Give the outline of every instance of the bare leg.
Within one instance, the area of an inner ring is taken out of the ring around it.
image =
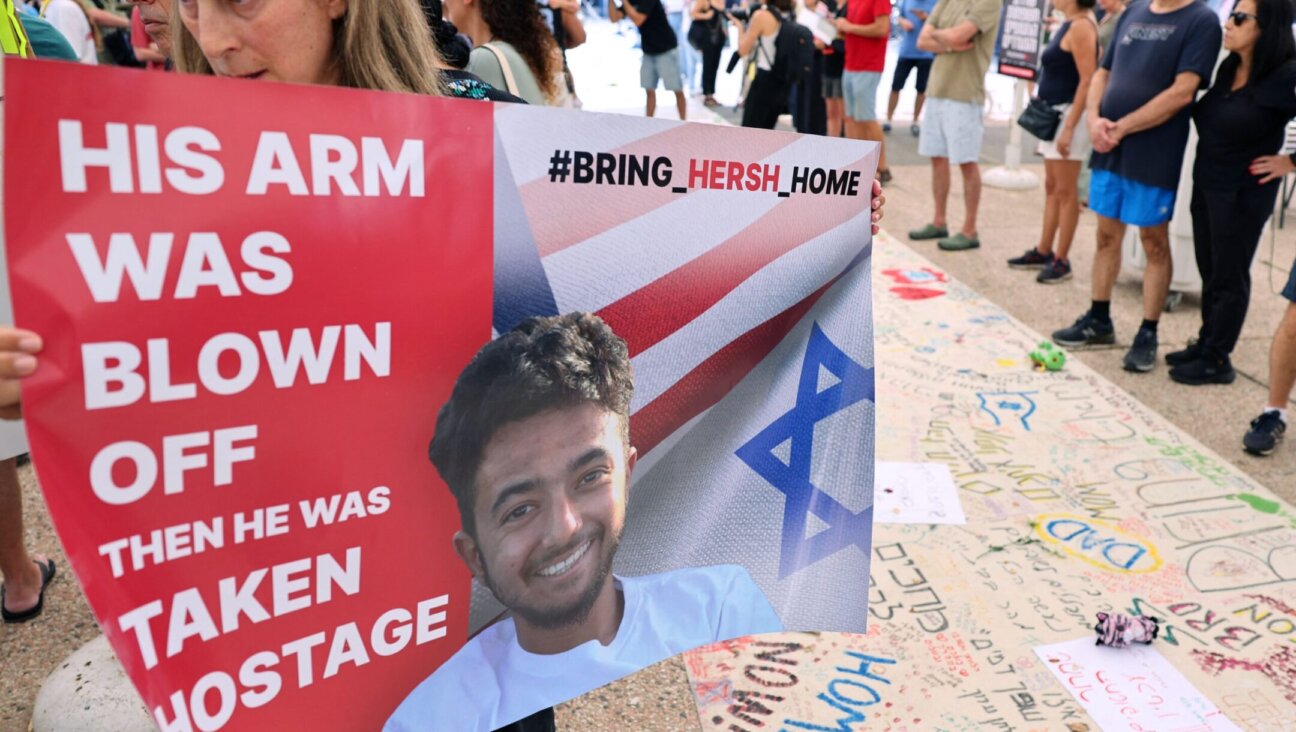
[[[899,101],[900,93],[897,91],[891,91],[888,100],[887,114],[886,117],[888,123],[892,121],[894,117],[894,113]]]
[[[960,164],[964,188],[965,212],[965,221],[961,233],[970,238],[975,238],[977,230],[977,218],[981,193],[981,176],[978,163],[972,162]]]
[[[675,92],[677,108],[680,120],[686,120],[687,101],[685,92],[681,90]]]
[[[1173,270],[1168,238],[1168,222],[1154,227],[1140,227],[1140,235],[1147,261],[1143,284],[1144,318],[1153,321],[1159,320],[1170,286]]]
[[[919,118],[925,101],[925,93],[918,93],[915,100],[913,116],[913,121],[915,124],[919,122]]]
[[[1120,266],[1120,245],[1125,233],[1125,224],[1117,219],[1112,219],[1099,215],[1093,270],[1092,297],[1094,301],[1107,302],[1111,300],[1112,291]]]
[[[655,89],[646,90],[646,116],[651,118],[655,115],[656,103]]]
[[[846,128],[847,136],[852,139],[876,141],[880,143],[880,153],[878,171],[888,170],[886,159],[886,148],[880,123],[876,120],[858,121],[848,117],[846,121]]]
[[[28,555],[24,543],[24,531],[22,513],[22,501],[15,459],[0,461],[0,565],[5,593],[5,607],[12,612],[21,612],[34,607],[38,600],[41,587],[41,573],[34,560],[39,559],[44,561],[45,557]]]
[[[935,211],[932,224],[940,229],[947,226],[947,205],[951,182],[950,177],[950,166],[948,158],[934,156],[931,160],[932,168],[932,184]]]
[[[1057,167],[1058,161],[1045,159],[1044,163],[1045,173],[1045,201],[1043,221],[1041,234],[1035,250],[1042,254],[1050,254],[1053,250],[1054,239],[1058,230],[1059,201],[1056,192],[1058,174]]]
[[[1296,383],[1296,303],[1289,303],[1283,318],[1276,331],[1270,352],[1270,381],[1268,406],[1277,409],[1286,409],[1292,390]]]
[[[844,125],[844,100],[840,98],[834,99],[825,99],[826,113],[827,135],[834,138],[842,136]]]
[[[1065,160],[1067,161],[1055,161],[1057,168],[1055,194],[1058,201],[1058,219],[1057,258],[1067,260],[1072,246],[1080,212],[1080,206],[1077,185],[1082,161]]]

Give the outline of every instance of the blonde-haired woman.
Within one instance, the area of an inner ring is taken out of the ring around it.
[[[416,0],[255,0],[246,3],[233,0],[176,0],[173,21],[174,61],[179,72],[437,95],[456,94]]]

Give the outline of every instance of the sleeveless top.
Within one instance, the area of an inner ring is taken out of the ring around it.
[[[776,54],[775,44],[778,33],[776,29],[776,32],[767,36],[762,36],[758,37],[756,47],[754,51],[756,59],[756,69],[768,71],[772,69],[772,64]]]
[[[1080,79],[1073,55],[1061,47],[1061,43],[1071,26],[1071,21],[1064,22],[1040,56],[1040,78],[1037,89],[1037,96],[1052,106],[1072,102],[1079,85]]]

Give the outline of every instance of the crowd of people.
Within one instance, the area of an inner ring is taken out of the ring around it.
[[[1126,370],[1142,373],[1154,370],[1159,350],[1158,325],[1172,282],[1170,230],[1192,123],[1197,132],[1189,206],[1196,266],[1202,279],[1202,323],[1196,339],[1164,356],[1172,381],[1190,386],[1233,383],[1237,375],[1229,358],[1240,336],[1251,297],[1250,269],[1284,177],[1296,172],[1296,155],[1280,154],[1288,125],[1296,115],[1296,49],[1290,0],[1236,0],[1223,9],[1199,0],[1143,0],[1127,5],[1121,0],[1050,0],[1053,21],[1040,60],[1031,111],[1051,124],[1037,148],[1046,174],[1038,244],[1007,262],[1013,268],[1037,270],[1036,282],[1055,285],[1072,279],[1070,255],[1083,205],[1097,216],[1090,308],[1072,324],[1051,334],[1057,344],[1073,348],[1116,344],[1111,301],[1127,227],[1136,226],[1144,257],[1142,321],[1122,362]],[[941,0],[928,10],[914,0],[903,0],[896,8],[904,33],[883,131],[887,132],[909,71],[919,71],[912,131],[919,135],[919,153],[931,160],[934,211],[929,223],[908,233],[913,241],[936,240],[940,250],[976,250],[985,80],[1000,20],[1002,0]],[[1296,267],[1282,293],[1290,302],[1270,348],[1269,399],[1243,436],[1243,448],[1256,455],[1271,454],[1287,428],[1287,405],[1296,379]],[[952,163],[961,169],[965,210],[961,228],[954,230],[946,216]],[[917,52],[934,57],[927,66]]]
[[[1143,319],[1122,362],[1129,372],[1153,371],[1158,355],[1158,325],[1170,288],[1173,269],[1169,228],[1176,202],[1191,120],[1198,136],[1192,168],[1190,206],[1195,262],[1202,279],[1202,323],[1197,337],[1184,348],[1165,354],[1171,380],[1184,385],[1229,384],[1237,377],[1229,357],[1239,339],[1250,301],[1250,268],[1266,223],[1273,212],[1281,178],[1296,171],[1294,158],[1278,154],[1296,109],[1296,53],[1289,0],[1236,0],[1221,29],[1217,12],[1198,0],[1150,0],[1128,6],[1106,4],[1104,21],[1096,24],[1084,0],[1053,0],[1066,19],[1043,54],[1038,96],[1057,111],[1061,121],[1055,140],[1041,146],[1046,160],[1046,203],[1040,244],[1009,262],[1010,266],[1039,268],[1038,282],[1062,282],[1072,274],[1068,258],[1079,210],[1077,182],[1090,145],[1087,205],[1097,216],[1097,237],[1091,281],[1092,306],[1070,326],[1053,332],[1053,341],[1072,348],[1116,343],[1111,310],[1112,289],[1121,265],[1121,246],[1128,226],[1136,226],[1146,264],[1143,276]],[[1272,452],[1286,429],[1286,409],[1296,372],[1296,351],[1291,333],[1296,322],[1296,270],[1283,294],[1292,301],[1271,347],[1270,398],[1243,437],[1244,449],[1261,456]]]
[[[1083,206],[1097,216],[1090,308],[1071,325],[1053,332],[1055,343],[1074,348],[1116,344],[1111,301],[1127,227],[1135,226],[1145,259],[1142,320],[1122,361],[1126,370],[1153,371],[1159,352],[1158,327],[1173,277],[1169,232],[1192,122],[1198,132],[1190,198],[1195,263],[1202,279],[1202,323],[1198,336],[1184,348],[1165,354],[1171,380],[1184,385],[1228,384],[1237,378],[1230,357],[1241,332],[1250,300],[1250,267],[1283,178],[1296,172],[1296,156],[1280,155],[1287,126],[1296,114],[1296,57],[1290,0],[1118,0],[1049,0],[1046,43],[1040,53],[1032,103],[1053,121],[1037,149],[1045,171],[1041,233],[1035,246],[1008,261],[1009,267],[1036,270],[1039,284],[1065,283],[1073,278],[1070,255]],[[884,184],[892,180],[885,147],[905,85],[914,76],[911,134],[918,137],[918,152],[931,161],[932,219],[908,234],[913,241],[934,240],[942,251],[979,249],[978,221],[987,73],[995,53],[1004,0],[776,0],[741,8],[732,0],[695,0],[687,40],[702,56],[702,90],[707,104],[714,104],[716,68],[734,25],[738,60],[746,59],[748,71],[741,97],[743,126],[771,128],[788,112],[797,131],[881,142],[878,178]],[[1260,456],[1272,452],[1286,428],[1286,406],[1296,377],[1296,272],[1283,293],[1292,302],[1272,343],[1269,400],[1242,439],[1245,449]],[[792,27],[804,23],[807,11],[827,21],[834,38],[813,27],[816,56],[804,74],[780,72],[789,63],[799,63]],[[959,226],[950,225],[948,202],[954,165],[962,178],[964,212]],[[891,38],[899,38],[884,118],[877,99]],[[658,62],[649,62],[649,30],[636,19],[644,36],[644,83],[651,111]],[[662,80],[682,101],[691,79],[686,73],[681,86]],[[638,7],[658,6],[664,0],[639,0]]]

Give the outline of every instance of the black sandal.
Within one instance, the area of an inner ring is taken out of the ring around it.
[[[11,624],[27,622],[39,616],[43,609],[43,596],[46,588],[56,575],[56,567],[53,559],[48,559],[45,564],[35,561],[40,570],[42,583],[37,603],[32,607],[26,610],[18,612],[12,612],[4,607],[4,588],[0,585],[0,616],[5,624]]]

